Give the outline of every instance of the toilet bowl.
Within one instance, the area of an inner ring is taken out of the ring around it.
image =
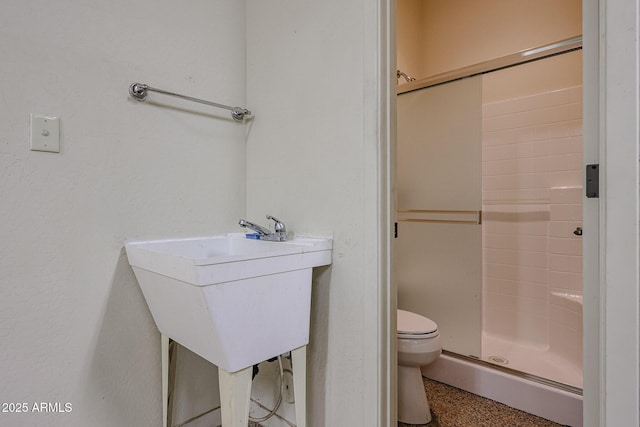
[[[431,420],[431,415],[420,368],[433,362],[440,356],[442,348],[437,324],[431,320],[415,313],[398,309],[397,314],[398,380],[398,421],[409,424],[428,424]]]

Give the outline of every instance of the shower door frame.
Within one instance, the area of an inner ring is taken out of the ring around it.
[[[508,69],[524,66],[533,62],[544,62],[551,58],[583,50],[582,36],[576,36],[567,39],[486,61],[418,80],[412,81],[399,85],[397,91],[398,96],[416,93],[426,90],[437,90],[442,86],[447,86],[451,84],[460,84],[478,78]],[[512,368],[507,370],[511,374],[537,382],[550,385],[562,390],[580,395],[583,391],[575,383],[563,381],[553,376],[539,374],[537,370],[524,368],[521,361],[519,367],[502,366],[498,363],[486,364],[487,367],[495,369]],[[477,360],[488,362],[485,347],[482,343],[482,351],[478,350],[478,355],[468,351],[460,351],[450,343],[450,348],[445,341],[444,353],[460,358],[467,358],[471,362]],[[456,336],[458,341],[465,341],[466,336],[461,339],[457,336],[460,332],[460,326],[464,326],[464,321],[458,322],[460,325],[444,317],[436,317],[437,321],[447,326],[451,336]],[[593,240],[593,233],[583,240],[583,247],[588,245],[591,249],[591,253],[597,253],[598,242]],[[429,284],[434,288],[430,297],[437,300],[437,285]],[[438,313],[438,309],[428,305],[425,310]],[[399,210],[397,221],[404,221],[403,212]],[[427,315],[419,311],[418,306],[414,306],[408,309]],[[481,202],[481,209],[485,209],[485,200],[483,195]],[[482,301],[482,318],[485,319],[484,301]],[[593,207],[593,202],[589,208],[593,212],[597,212],[597,206]],[[484,276],[481,293],[485,292]],[[405,277],[405,292],[407,283],[412,281]],[[414,106],[412,112],[417,113],[418,109]],[[444,279],[440,278],[436,283],[442,283]],[[480,333],[486,330],[484,324]],[[597,227],[590,227],[586,229],[593,230]],[[551,338],[547,336],[547,345]],[[478,340],[484,342],[479,335]],[[583,155],[583,162],[587,159]],[[403,187],[405,192],[410,191]],[[583,211],[586,209],[583,202]],[[445,288],[451,287],[450,283]],[[484,248],[482,257],[484,260]],[[584,227],[584,222],[580,225]],[[483,229],[483,239],[485,232]],[[394,277],[398,277],[398,272]],[[584,289],[584,279],[582,288]],[[587,160],[586,164],[591,163]],[[558,340],[556,336],[556,345]]]

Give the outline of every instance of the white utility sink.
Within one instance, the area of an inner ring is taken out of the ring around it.
[[[300,237],[284,242],[275,242],[247,239],[242,232],[206,237],[126,243],[126,252],[160,333],[169,337],[225,370],[232,373],[308,344],[309,336],[312,268],[331,264],[332,242],[331,238]]]

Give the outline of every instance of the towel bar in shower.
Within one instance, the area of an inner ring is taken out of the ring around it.
[[[222,104],[196,98],[167,91],[151,87],[145,84],[137,83],[132,83],[129,88],[129,92],[130,96],[139,101],[143,101],[146,99],[148,90],[166,95],[177,97],[182,99],[207,105],[231,111],[232,118],[237,121],[242,121],[246,116],[250,116],[253,114],[249,110],[239,107],[233,107]]]
[[[482,211],[450,210],[397,210],[397,218],[398,222],[440,223],[455,224],[472,224],[477,225],[482,224]]]

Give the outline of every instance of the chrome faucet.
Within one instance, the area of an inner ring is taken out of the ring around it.
[[[257,233],[260,240],[275,241],[287,241],[287,233],[285,224],[278,219],[270,215],[266,215],[266,218],[274,221],[274,232],[266,228],[248,221],[244,219],[239,219],[239,226],[249,228]]]

